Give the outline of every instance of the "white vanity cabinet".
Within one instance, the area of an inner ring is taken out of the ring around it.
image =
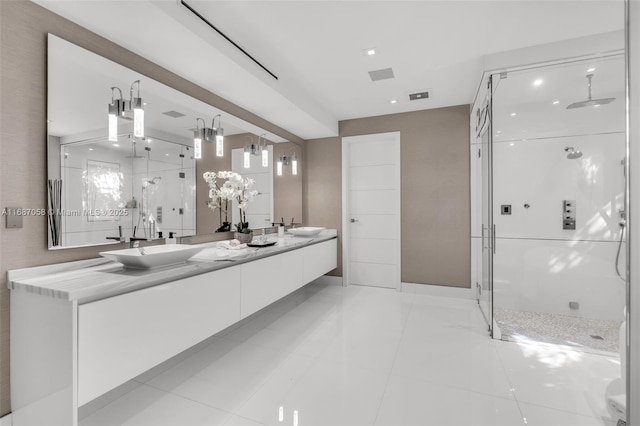
[[[100,279],[105,270],[83,272],[82,268],[52,273],[49,266],[38,276],[38,268],[9,272],[11,295],[11,384],[14,425],[74,426],[78,424],[78,408],[100,396],[298,289],[335,268],[337,261],[337,241],[334,237],[317,243],[274,251],[262,257],[229,266],[217,264],[195,275],[189,265],[183,267],[190,272],[185,277],[104,298],[96,293],[86,304],[74,298],[74,293],[60,291],[64,278],[69,286],[76,286],[80,280]],[[119,273],[133,286],[146,276],[134,273],[107,271],[113,276]],[[52,285],[45,288],[43,281]]]
[[[78,306],[78,405],[82,405],[211,336],[240,320],[240,268],[234,267],[199,275],[90,303]]]

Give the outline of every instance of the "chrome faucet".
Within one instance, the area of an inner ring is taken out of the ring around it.
[[[148,239],[144,238],[131,237],[129,241],[129,247],[132,248],[138,248],[139,246],[139,241],[145,241]]]
[[[123,238],[122,231],[122,226],[118,226],[119,236],[117,237],[106,237],[106,239],[110,240],[114,240],[120,242],[125,242],[126,240],[124,236]]]

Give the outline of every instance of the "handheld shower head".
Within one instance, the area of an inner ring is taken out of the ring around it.
[[[575,148],[573,147],[566,147],[565,146],[564,151],[568,153],[567,158],[570,159],[577,159],[581,157],[582,157],[583,153],[580,151],[575,150]]]

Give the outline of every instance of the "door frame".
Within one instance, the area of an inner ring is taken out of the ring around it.
[[[350,282],[350,273],[349,269],[350,261],[350,211],[349,207],[350,203],[349,178],[349,147],[351,143],[374,139],[384,139],[393,138],[396,147],[395,152],[395,159],[398,166],[393,178],[398,189],[396,199],[391,201],[396,207],[395,211],[397,219],[395,223],[389,225],[394,227],[398,237],[394,249],[398,254],[396,277],[396,290],[401,292],[401,271],[402,267],[401,238],[401,194],[402,190],[401,185],[401,131],[377,133],[354,136],[343,137],[341,142],[342,146],[342,264],[343,286],[348,286]]]

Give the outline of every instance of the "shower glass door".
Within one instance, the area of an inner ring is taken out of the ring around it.
[[[489,79],[488,96],[481,113],[477,136],[481,143],[478,154],[480,158],[481,178],[482,184],[480,209],[481,207],[481,244],[482,250],[481,281],[478,290],[478,303],[488,325],[489,334],[493,335],[493,233],[492,206],[492,168],[491,123],[491,79]]]
[[[492,267],[494,326],[502,339],[543,342],[593,352],[619,354],[619,331],[625,303],[625,285],[615,270],[625,271],[624,256],[616,256],[619,249],[624,254],[624,233],[620,225],[624,199],[625,114],[624,77],[624,60],[621,54],[504,72],[494,75],[491,117],[491,193],[489,199],[493,206],[494,246]]]

